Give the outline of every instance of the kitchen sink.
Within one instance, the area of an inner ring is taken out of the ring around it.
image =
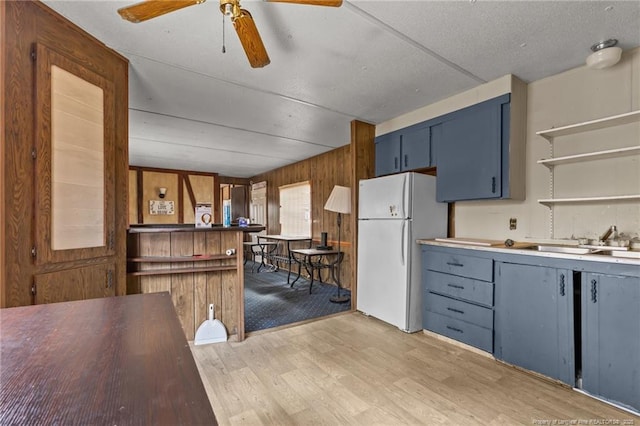
[[[539,245],[537,246],[533,246],[532,249],[544,252],[566,253],[569,254],[587,254],[599,252],[600,251],[588,248],[569,246],[545,245]]]
[[[640,251],[635,250],[631,250],[629,251],[617,251],[611,252],[611,256],[612,255],[616,257],[620,257],[629,258],[640,259]]]
[[[527,248],[543,252],[547,252],[571,254],[593,254],[609,256],[629,258],[636,259],[640,259],[640,250],[629,250],[623,247],[595,246],[575,246],[553,245],[535,245]]]

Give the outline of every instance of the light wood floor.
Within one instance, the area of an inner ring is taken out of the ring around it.
[[[289,328],[250,336],[243,342],[231,342],[191,347],[216,416],[221,425],[500,425],[535,425],[547,420],[552,424],[572,424],[558,421],[592,422],[575,424],[617,424],[613,423],[594,423],[593,419],[617,420],[621,424],[640,426],[640,418],[560,385],[518,370],[487,357],[422,333],[406,334],[391,326],[358,313],[347,313]]]

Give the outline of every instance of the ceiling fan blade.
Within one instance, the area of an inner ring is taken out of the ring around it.
[[[270,60],[251,14],[246,9],[240,9],[240,14],[232,19],[233,24],[252,68],[260,68],[269,64]]]
[[[333,7],[340,7],[342,4],[342,0],[266,0],[269,2],[275,2],[292,3],[306,5],[326,6]]]
[[[169,0],[165,1],[153,0],[149,0],[118,9],[118,12],[122,18],[131,22],[136,23],[142,22],[162,15],[171,12],[190,6],[201,3],[207,0]]]

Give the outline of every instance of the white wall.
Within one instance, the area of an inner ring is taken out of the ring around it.
[[[640,201],[583,204],[557,205],[551,209],[538,203],[538,199],[550,198],[550,170],[535,161],[551,156],[551,144],[545,139],[536,135],[536,131],[587,121],[640,109],[640,48],[623,53],[622,61],[610,69],[596,70],[580,67],[528,84],[526,147],[526,199],[522,201],[499,200],[493,201],[456,202],[455,223],[456,236],[495,239],[500,240],[511,238],[515,240],[582,237],[593,238],[599,236],[612,224],[616,224],[619,231],[635,237],[640,233]],[[554,198],[569,197],[640,194],[640,155],[615,158],[556,166],[554,174]],[[627,146],[640,145],[640,122],[622,126],[569,136],[556,138],[553,144],[553,157]],[[460,109],[471,99],[484,100],[503,93],[503,78],[472,90],[381,124],[377,126],[376,133],[381,134],[437,116],[443,105]],[[509,218],[517,218],[517,230],[509,230]]]

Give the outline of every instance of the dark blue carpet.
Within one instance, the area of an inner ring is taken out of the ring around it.
[[[264,267],[260,273],[251,271],[252,262],[249,260],[245,266],[245,331],[249,332],[270,328],[350,310],[350,303],[339,304],[330,302],[329,298],[337,293],[337,286],[314,281],[312,293],[309,294],[309,281],[301,277],[291,289],[287,282],[287,271],[265,272]],[[348,290],[341,290],[341,294],[351,295]],[[291,280],[295,279],[294,273]],[[254,271],[258,268],[256,264]]]

